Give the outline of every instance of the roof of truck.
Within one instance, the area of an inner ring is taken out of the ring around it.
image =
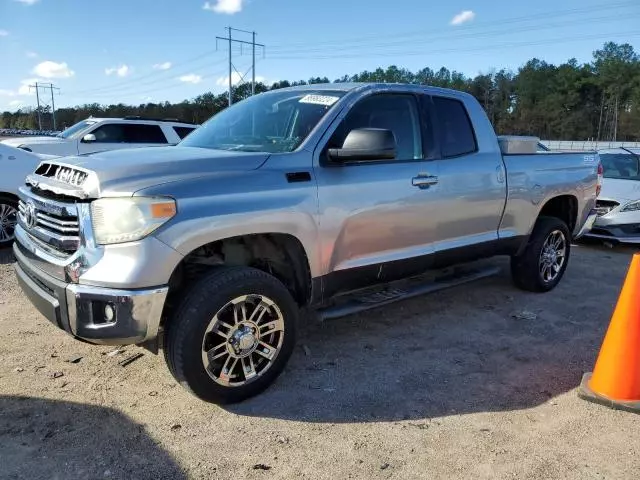
[[[338,91],[347,92],[358,89],[373,88],[383,89],[396,87],[402,89],[407,89],[415,91],[422,91],[429,94],[450,94],[454,93],[459,96],[465,97],[471,95],[465,92],[453,89],[439,87],[420,84],[394,83],[370,82],[347,82],[345,83],[332,83],[314,84],[298,85],[281,89],[275,90],[275,92],[284,90],[299,90]]]

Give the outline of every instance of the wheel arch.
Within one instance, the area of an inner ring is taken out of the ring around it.
[[[578,200],[576,196],[571,194],[564,194],[555,196],[546,200],[546,201],[538,211],[537,215],[531,225],[527,237],[527,241],[522,242],[515,255],[520,256],[524,251],[529,243],[529,239],[539,219],[543,217],[550,217],[557,218],[563,221],[567,226],[572,236],[578,221]]]
[[[19,200],[19,198],[16,194],[9,192],[0,191],[0,198],[7,198],[16,202],[16,204]]]
[[[198,280],[218,266],[251,266],[274,276],[286,286],[299,306],[306,306],[312,298],[312,282],[310,265],[308,255],[300,239],[288,233],[271,232],[265,233],[242,235],[215,240],[197,247],[187,253],[175,268],[169,280],[169,290],[161,325],[169,318],[179,302],[181,294],[188,285]]]

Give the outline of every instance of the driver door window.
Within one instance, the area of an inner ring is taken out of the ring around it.
[[[351,130],[361,128],[378,128],[392,130],[397,143],[397,153],[396,160],[417,160],[423,158],[419,112],[417,102],[413,95],[397,94],[379,94],[366,98],[354,106],[339,126],[329,142],[329,148],[341,148],[347,135]]]
[[[329,273],[335,274],[325,286],[326,292],[341,291],[342,287],[355,288],[382,281],[389,281],[426,270],[432,260],[431,254],[435,251],[434,241],[441,212],[437,184],[422,188],[413,184],[414,176],[438,176],[438,162],[423,158],[421,114],[416,97],[411,94],[396,93],[392,94],[382,93],[366,97],[351,108],[332,135],[326,146],[330,148],[341,148],[348,133],[356,128],[383,128],[393,132],[397,145],[396,160],[371,160],[344,164],[318,161],[316,172],[320,212],[331,212],[330,226],[326,227],[328,248],[322,250],[322,261]],[[426,140],[429,144],[430,132],[425,127]],[[339,278],[347,278],[343,285]]]
[[[96,143],[121,143],[125,141],[124,131],[121,124],[107,124],[101,126],[97,128],[91,132],[96,138]]]

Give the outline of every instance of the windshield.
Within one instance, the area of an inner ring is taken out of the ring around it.
[[[83,120],[73,125],[57,135],[57,137],[66,138],[73,138],[75,134],[80,132],[89,126],[94,124],[97,122],[90,120]]]
[[[274,91],[254,96],[240,102],[218,113],[184,139],[179,145],[186,146],[249,152],[261,152],[274,153],[291,152],[297,148],[334,104],[343,96],[345,92],[309,90]]]
[[[617,153],[613,154],[600,154],[600,158],[603,166],[605,178],[610,178],[632,180],[640,180],[640,157],[631,153]]]

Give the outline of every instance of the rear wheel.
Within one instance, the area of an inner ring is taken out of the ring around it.
[[[242,267],[226,267],[215,271],[197,284],[183,300],[167,327],[164,350],[169,368],[176,380],[198,397],[206,401],[223,404],[239,402],[262,392],[278,377],[291,355],[295,342],[298,308],[289,291],[274,277],[257,269]]]
[[[5,247],[11,244],[15,237],[15,229],[17,224],[18,208],[18,202],[9,196],[0,195],[0,248]]]
[[[530,237],[525,251],[520,255],[511,258],[511,272],[514,283],[521,289],[536,292],[545,292],[554,289],[562,278],[566,270],[569,260],[571,244],[571,236],[567,225],[560,219],[553,217],[540,217],[537,222]]]

